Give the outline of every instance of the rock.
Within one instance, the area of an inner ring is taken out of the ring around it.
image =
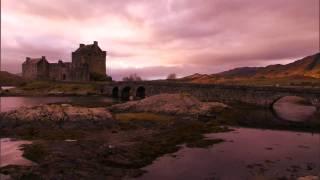
[[[50,105],[43,105],[32,107],[22,107],[16,110],[5,112],[0,114],[0,120],[2,126],[18,124],[18,125],[36,122],[43,124],[59,124],[59,126],[74,124],[80,125],[101,124],[110,123],[113,119],[111,113],[105,108],[90,108],[74,106],[67,104],[58,105],[56,104],[52,104]]]
[[[316,107],[311,105],[307,100],[301,97],[293,96],[287,96],[280,99],[276,102],[273,105],[273,109],[277,116],[285,120],[298,122],[303,121],[305,121],[309,119],[316,113],[317,109]]]
[[[200,101],[194,97],[190,95],[186,94],[162,94],[158,95],[152,96],[141,100],[128,102],[122,104],[118,104],[114,105],[109,108],[111,111],[120,112],[143,112],[160,113],[174,115],[191,115],[210,116],[215,113],[220,111],[228,107],[227,105],[221,103],[215,102],[205,103]]]
[[[317,176],[303,176],[305,177],[300,177],[296,179],[298,180],[320,180],[320,178]]]
[[[1,115],[3,118],[23,120],[25,121],[44,120],[58,121],[65,120],[73,121],[84,120],[101,120],[112,119],[112,115],[107,109],[103,108],[90,108],[73,106],[68,104],[64,104],[60,105],[53,104],[51,105],[43,105],[32,107],[22,107],[16,110],[11,111],[2,113]]]

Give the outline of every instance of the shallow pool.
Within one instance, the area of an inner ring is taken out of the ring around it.
[[[190,148],[184,147],[176,153],[158,158],[153,164],[143,168],[148,172],[137,179],[164,179],[168,180],[202,179],[226,179],[230,180],[245,179],[252,179],[264,177],[274,178],[285,177],[290,177],[294,178],[307,175],[319,175],[320,171],[320,134],[305,133],[288,131],[267,130],[244,128],[235,128],[235,131],[223,133],[209,134],[206,136],[209,138],[221,138],[226,141],[206,149],[202,148]]]

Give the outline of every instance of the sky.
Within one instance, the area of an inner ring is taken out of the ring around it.
[[[45,56],[51,62],[55,62],[61,59],[66,62],[71,61],[71,52],[76,50],[80,43],[91,44],[97,40],[100,47],[107,52],[107,73],[117,80],[130,74],[136,73],[144,79],[153,79],[164,78],[171,73],[175,73],[180,77],[196,73],[211,74],[237,67],[246,66],[263,66],[271,64],[285,64],[306,56],[319,52],[319,0],[268,0],[263,1],[249,0],[109,0],[1,0],[1,69],[14,73],[22,72],[21,65],[26,57],[38,57]]]

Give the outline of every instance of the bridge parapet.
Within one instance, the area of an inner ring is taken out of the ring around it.
[[[129,97],[136,98],[142,98],[145,96],[149,96],[164,93],[188,93],[198,98],[203,101],[216,101],[228,103],[233,102],[240,102],[264,106],[269,106],[278,99],[285,96],[298,96],[306,98],[313,104],[320,108],[320,88],[302,88],[292,87],[254,86],[241,86],[209,84],[201,84],[185,83],[169,82],[147,81],[142,81],[140,82],[117,82],[109,83],[104,86],[104,93],[109,96],[118,97],[125,99],[129,99]]]

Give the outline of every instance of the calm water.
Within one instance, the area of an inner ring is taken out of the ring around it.
[[[22,153],[21,146],[24,144],[28,144],[32,143],[30,141],[20,140],[15,140],[8,138],[1,138],[0,141],[0,168],[9,165],[17,165],[26,166],[35,165],[35,163],[31,161],[26,159],[22,156],[23,152]],[[0,180],[9,180],[11,179],[9,175],[0,174]]]
[[[42,104],[57,103],[70,103],[82,105],[101,106],[102,106],[116,102],[112,99],[107,97],[0,97],[0,111],[3,112],[16,109],[23,106],[33,106]]]
[[[15,88],[15,86],[1,86],[0,88],[3,90],[7,90]]]
[[[257,177],[273,177],[315,175],[320,175],[320,134],[303,133],[284,131],[266,130],[243,128],[237,128],[232,132],[213,134],[206,135],[209,138],[221,138],[226,140],[226,142],[218,144],[206,149],[202,148],[188,148],[184,147],[173,155],[167,155],[157,159],[153,164],[143,168],[148,172],[138,179],[168,180],[203,179],[225,179],[229,180],[246,179],[253,179]]]
[[[31,143],[30,141],[18,140],[14,140],[7,138],[4,138],[0,139],[0,161],[0,167],[3,167],[9,165],[30,165],[34,164],[34,163],[22,157],[21,145],[25,144],[29,144]]]

